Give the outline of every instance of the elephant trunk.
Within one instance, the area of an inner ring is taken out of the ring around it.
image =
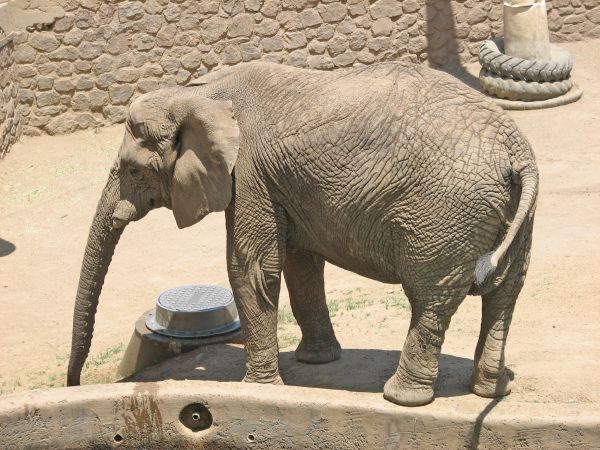
[[[73,316],[73,324],[72,343],[67,378],[67,386],[75,386],[80,384],[80,377],[82,369],[90,348],[98,301],[105,277],[116,246],[123,231],[123,227],[113,227],[112,216],[118,203],[120,194],[119,179],[116,165],[112,169],[98,205],[89,233],[80,275]]]

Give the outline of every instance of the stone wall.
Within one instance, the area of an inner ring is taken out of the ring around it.
[[[34,27],[15,33],[15,60],[24,133],[31,135],[43,133],[57,134],[124,121],[127,106],[135,96],[164,86],[181,85],[198,76],[221,67],[258,59],[325,70],[389,60],[406,60],[436,64],[457,64],[473,61],[483,40],[502,32],[502,0],[158,0],[132,1],[108,0],[55,0],[64,10],[64,16],[45,27]],[[596,0],[548,0],[550,27],[554,41],[600,37],[600,2]]]
[[[0,27],[0,158],[2,158],[9,152],[10,148],[19,137],[21,131],[19,110],[17,101],[18,86],[15,80],[15,66],[13,57],[14,45],[12,37],[5,35],[4,31]]]

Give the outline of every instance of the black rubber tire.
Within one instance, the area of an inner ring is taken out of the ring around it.
[[[572,88],[572,83],[571,79],[547,82],[539,82],[516,80],[501,77],[482,68],[479,75],[480,85],[484,91],[496,97],[512,100],[529,101],[534,101],[545,100],[561,96],[568,92]]]
[[[484,69],[501,76],[517,80],[538,81],[559,81],[568,79],[573,66],[571,54],[566,50],[555,45],[551,45],[551,49],[552,59],[536,61],[509,56],[504,54],[504,38],[500,37],[493,40],[486,40],[479,49],[479,62]]]

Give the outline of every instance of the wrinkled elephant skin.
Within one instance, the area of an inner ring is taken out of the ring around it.
[[[211,212],[226,210],[228,274],[240,315],[247,353],[246,382],[278,383],[277,307],[282,272],[286,279],[293,311],[303,334],[295,356],[305,363],[325,363],[340,358],[341,350],[330,321],[325,296],[323,270],[325,261],[382,282],[402,284],[412,307],[412,320],[396,373],[385,383],[384,398],[401,405],[421,405],[431,401],[438,370],[438,357],[450,319],[467,293],[483,296],[482,322],[471,383],[472,392],[488,398],[508,394],[511,381],[504,361],[504,349],[514,306],[527,272],[539,176],[531,147],[511,119],[484,97],[445,74],[422,67],[389,63],[335,72],[310,71],[266,63],[250,63],[211,73],[185,87],[163,89],[141,96],[131,104],[125,136],[89,234],[76,301],[68,385],[76,385],[91,342],[94,315],[106,271],[119,236],[128,222],[142,218],[149,210],[163,206],[171,208],[179,228],[191,226]]]

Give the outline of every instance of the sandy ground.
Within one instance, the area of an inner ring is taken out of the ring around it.
[[[530,272],[516,308],[506,358],[517,377],[513,398],[528,402],[600,403],[600,275],[600,88],[600,41],[563,45],[574,54],[574,79],[585,89],[584,99],[575,104],[550,110],[511,113],[535,149],[540,166],[541,183]],[[110,164],[121,141],[122,125],[68,136],[24,138],[0,165],[0,393],[63,384],[70,345],[72,311],[81,260],[89,226]],[[153,306],[156,296],[167,288],[188,283],[214,283],[226,286],[224,215],[216,213],[190,229],[178,230],[169,210],[158,210],[126,229],[111,266],[101,298],[90,359],[83,373],[83,383],[110,381],[139,315]],[[406,334],[410,312],[400,286],[384,285],[327,265],[326,283],[336,334],[346,351],[341,362],[335,363],[344,373],[358,366],[372,370],[376,390],[393,371]],[[443,387],[459,376],[459,391],[466,395],[465,387],[479,330],[480,298],[468,297],[455,316],[444,343],[439,385]],[[300,333],[290,312],[285,287],[282,292],[280,343],[287,368]],[[295,378],[292,383],[310,385]],[[233,351],[238,359],[242,351]]]

